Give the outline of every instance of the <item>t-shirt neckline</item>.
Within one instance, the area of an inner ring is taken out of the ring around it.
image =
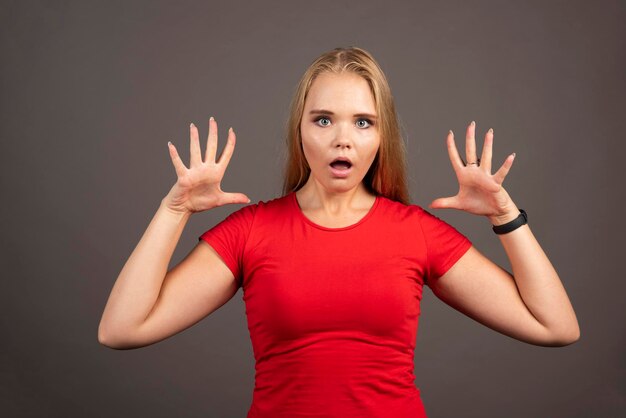
[[[320,225],[314,222],[305,216],[303,212],[298,203],[295,190],[291,194],[291,199],[293,206],[295,210],[298,214],[301,219],[308,224],[318,229],[326,231],[330,231],[335,232],[347,230],[354,228],[360,225],[372,217],[375,211],[379,204],[380,200],[380,196],[376,195],[374,203],[367,213],[358,221],[354,224],[343,227],[333,228]]]

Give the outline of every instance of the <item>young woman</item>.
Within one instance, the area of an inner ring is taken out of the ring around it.
[[[228,204],[251,203],[245,194],[223,192],[219,186],[235,147],[235,134],[231,128],[221,157],[216,162],[217,122],[210,118],[206,154],[202,160],[197,127],[190,125],[191,161],[187,169],[173,144],[167,144],[178,177],[116,280],[102,317],[98,336],[100,343],[119,350],[140,347],[161,341],[193,325],[229,301],[241,286],[256,363],[255,389],[248,417],[426,417],[413,372],[414,348],[423,287],[426,283],[442,301],[494,330],[527,343],[545,346],[564,346],[579,339],[578,321],[559,277],[530,230],[525,216],[501,185],[513,163],[514,153],[492,174],[492,129],[486,134],[480,160],[476,153],[474,121],[467,127],[465,161],[459,156],[451,130],[446,138],[449,156],[459,183],[458,195],[434,200],[430,208],[454,208],[488,218],[510,259],[513,275],[483,256],[461,232],[416,204],[410,204],[405,173],[405,153],[390,88],[382,71],[370,53],[358,48],[338,48],[319,56],[304,73],[293,100],[287,135],[288,156],[282,197],[244,206],[201,235],[195,248],[173,269],[166,271],[183,229],[192,214]]]

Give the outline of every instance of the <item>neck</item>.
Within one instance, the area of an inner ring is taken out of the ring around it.
[[[299,190],[296,193],[300,207],[304,210],[318,210],[332,214],[341,214],[370,208],[376,196],[368,192],[362,182],[352,189],[344,190],[329,190],[314,180],[311,176],[305,185]]]

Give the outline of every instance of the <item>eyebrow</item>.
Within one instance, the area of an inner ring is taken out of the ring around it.
[[[333,115],[335,114],[331,111],[323,109],[314,109],[309,112],[309,114],[313,115],[314,114],[318,114]],[[358,113],[353,115],[356,117],[366,117],[372,119],[377,119],[376,115],[371,114],[367,113]]]

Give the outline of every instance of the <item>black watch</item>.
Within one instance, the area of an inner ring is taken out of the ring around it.
[[[528,223],[528,218],[526,213],[523,209],[519,209],[521,214],[513,220],[507,223],[500,225],[491,227],[496,234],[505,234],[514,230]]]

